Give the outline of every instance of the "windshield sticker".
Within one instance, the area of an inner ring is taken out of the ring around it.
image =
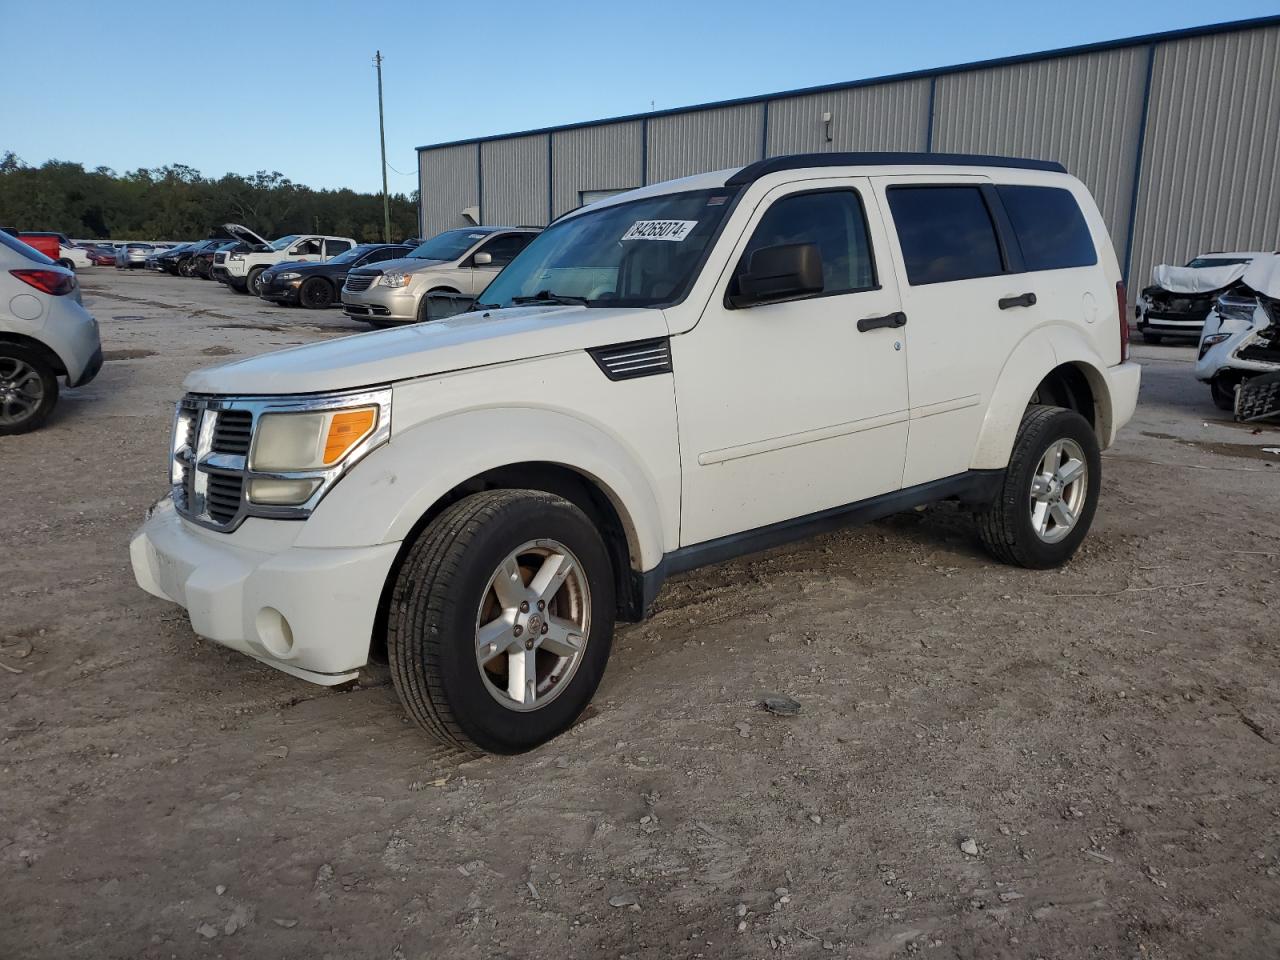
[[[472,240],[484,238],[485,234],[474,233],[468,235],[468,239],[472,239]]]
[[[708,199],[706,206],[715,206],[722,205],[726,202],[727,198],[726,196],[716,196]]]
[[[699,221],[677,220],[644,220],[635,222],[622,236],[620,240],[648,240],[683,241],[696,226]]]

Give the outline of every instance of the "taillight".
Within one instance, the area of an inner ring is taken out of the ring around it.
[[[1120,362],[1127,362],[1130,357],[1130,333],[1127,315],[1127,295],[1126,284],[1122,281],[1118,281],[1116,287],[1120,343]]]
[[[73,275],[60,271],[44,269],[13,269],[10,274],[31,286],[47,294],[58,296],[69,294],[75,289],[76,283]]]

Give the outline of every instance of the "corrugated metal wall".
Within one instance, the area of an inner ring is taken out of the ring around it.
[[[892,150],[921,151],[926,150],[930,80],[922,80],[888,83],[769,101],[768,138],[767,151],[769,156],[791,153],[849,150]],[[826,111],[832,113],[831,142],[827,141],[823,115]]]
[[[422,217],[426,237],[444,230],[468,225],[468,221],[462,216],[463,209],[479,205],[479,193],[477,148],[473,143],[421,152],[419,156],[420,163]]]
[[[579,195],[582,190],[609,190],[634,188],[642,185],[642,125],[638,120],[569,130],[557,131],[552,134],[552,172],[551,179],[554,215],[558,216],[580,205]]]
[[[937,77],[935,100],[933,150],[939,152],[985,153],[1061,161],[1090,188],[1110,229],[1117,256],[1124,257],[1148,51],[1143,46]]]
[[[549,187],[547,135],[488,141],[480,144],[483,182],[483,222],[487,224],[510,225],[544,225],[548,222],[549,202],[548,193]]]
[[[746,104],[737,106],[659,117],[648,121],[647,145],[648,159],[648,182],[655,183],[708,171],[744,165],[760,157],[764,118],[761,104]]]
[[[483,221],[544,223],[550,191],[552,217],[577,207],[583,190],[617,190],[748,162],[766,154],[839,150],[925,150],[1003,154],[1060,160],[1092,189],[1107,222],[1123,269],[1132,228],[1129,285],[1132,291],[1146,284],[1155,262],[1181,262],[1207,248],[1277,248],[1280,236],[1280,26],[1263,26],[1201,36],[1140,42],[1111,49],[833,90],[570,129],[424,150],[420,154],[423,220],[427,233],[464,224],[459,211],[478,202],[477,155],[484,152]],[[1142,118],[1149,63],[1152,69],[1145,130]],[[832,113],[830,142],[821,118]]]
[[[1149,283],[1153,264],[1164,262],[1182,263],[1199,252],[1212,249],[1280,249],[1280,27],[1182,40],[1159,45],[1156,50],[1139,188],[1130,288],[1136,290]]]

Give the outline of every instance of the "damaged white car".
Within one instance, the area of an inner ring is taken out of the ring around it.
[[[1270,255],[1262,252],[1212,252],[1199,255],[1182,267],[1166,264],[1157,265],[1153,270],[1152,285],[1142,290],[1135,307],[1136,324],[1146,343],[1160,343],[1164,337],[1198,337],[1208,314],[1217,299],[1237,285],[1248,267],[1256,258]]]
[[[1280,373],[1280,255],[1260,254],[1244,271],[1233,289],[1219,296],[1205,320],[1199,347],[1196,378],[1209,384],[1215,404],[1222,410],[1237,411],[1237,388],[1263,375]]]

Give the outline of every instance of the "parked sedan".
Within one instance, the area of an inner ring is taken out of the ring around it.
[[[324,262],[286,262],[269,267],[261,276],[259,287],[259,297],[270,301],[316,309],[332,306],[340,302],[339,296],[349,269],[404,257],[414,248],[404,244],[361,244]]]
[[[90,263],[96,266],[112,266],[116,261],[116,252],[114,248],[108,247],[96,247],[88,252]]]
[[[194,242],[188,245],[186,250],[171,251],[174,255],[174,269],[177,275],[184,277],[193,277],[198,275],[196,269],[196,258],[205,253],[210,253],[210,264],[212,260],[212,253],[224,240],[215,238]]]
[[[146,258],[146,265],[148,269],[175,275],[178,273],[178,263],[181,255],[197,245],[194,241],[167,248],[157,248]]]
[[[137,242],[124,243],[116,249],[115,266],[120,269],[131,269],[137,267],[145,266],[147,257],[155,248],[153,244]]]

